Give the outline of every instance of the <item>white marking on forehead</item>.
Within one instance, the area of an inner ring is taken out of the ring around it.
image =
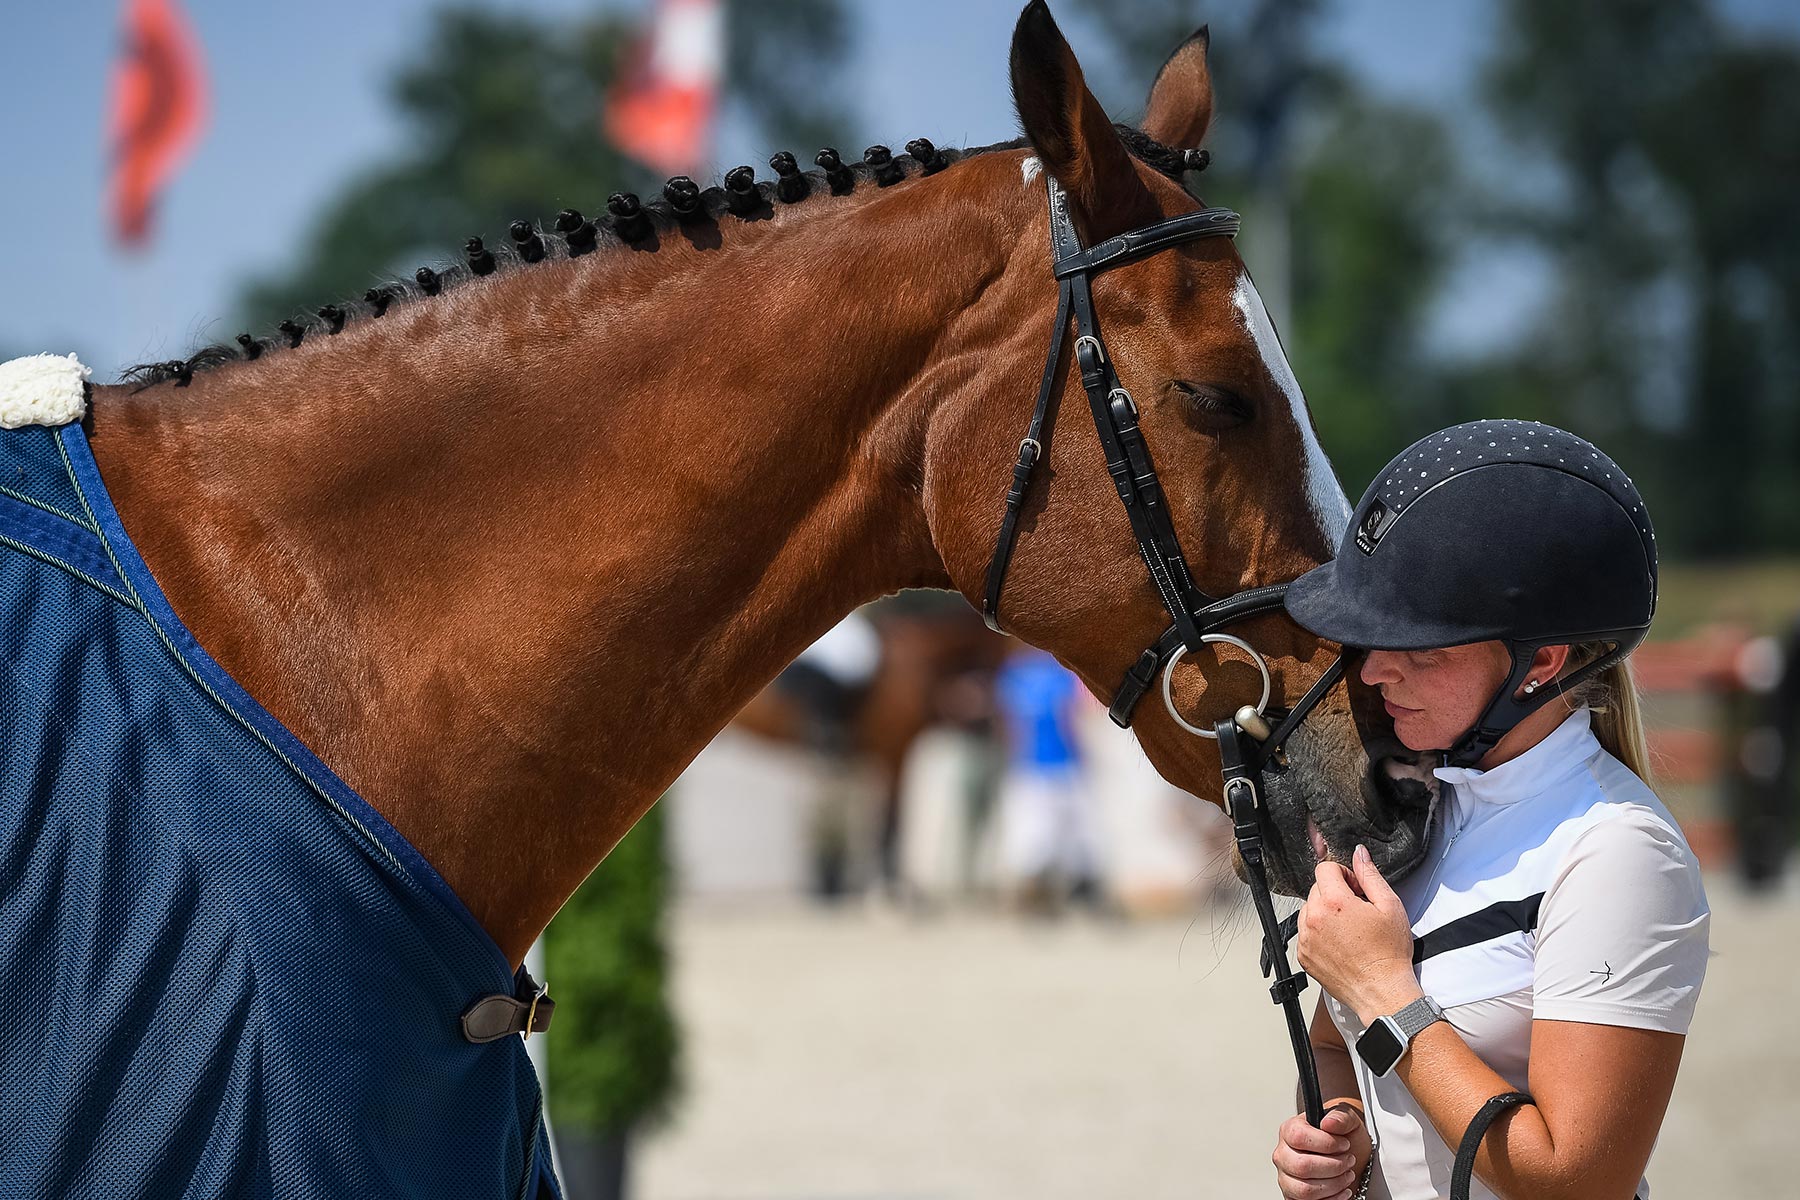
[[[1234,290],[1232,299],[1255,343],[1271,376],[1287,398],[1304,446],[1305,460],[1305,483],[1310,504],[1329,545],[1335,550],[1347,529],[1352,509],[1313,430],[1302,391],[1292,371],[1263,303],[1248,274],[1243,274]]]
[[[1024,158],[1022,165],[1023,182],[1027,186],[1033,185],[1041,170],[1041,163],[1038,157],[1034,155]]]

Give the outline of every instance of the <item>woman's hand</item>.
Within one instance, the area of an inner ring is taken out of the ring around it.
[[[1381,1015],[1390,1015],[1422,995],[1412,964],[1413,938],[1405,907],[1373,864],[1364,845],[1356,846],[1352,871],[1331,860],[1317,865],[1315,883],[1301,911],[1295,948],[1301,966],[1331,995],[1354,1010],[1365,1026]]]
[[[1347,1200],[1353,1194],[1358,1178],[1357,1162],[1367,1160],[1370,1142],[1359,1114],[1347,1105],[1328,1110],[1319,1129],[1309,1125],[1304,1115],[1295,1115],[1282,1124],[1272,1160],[1276,1168],[1278,1186],[1284,1200]]]

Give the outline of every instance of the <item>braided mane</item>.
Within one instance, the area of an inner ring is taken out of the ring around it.
[[[334,336],[350,325],[381,318],[395,307],[434,297],[478,277],[511,272],[541,261],[580,257],[600,249],[655,252],[665,235],[725,219],[754,220],[769,216],[774,207],[801,203],[821,195],[844,196],[866,185],[886,187],[934,174],[965,158],[1028,146],[1023,138],[970,149],[938,148],[923,137],[907,143],[906,153],[895,156],[887,146],[870,146],[860,161],[845,164],[837,150],[827,147],[814,156],[817,170],[801,172],[793,154],[784,151],[770,158],[776,179],[757,181],[749,165],[726,171],[720,186],[702,188],[688,176],[675,176],[664,185],[661,196],[647,202],[630,193],[616,193],[608,199],[606,216],[594,221],[573,208],[563,210],[548,229],[528,220],[512,221],[506,244],[490,248],[481,237],[469,237],[457,264],[419,267],[412,280],[394,280],[366,290],[360,298],[326,305],[309,314],[281,321],[274,336],[237,335],[234,344],[211,344],[185,358],[132,365],[121,373],[120,382],[140,390],[167,382],[186,387],[194,375],[225,363],[255,360],[282,347],[298,347],[307,337]],[[1187,171],[1205,169],[1208,152],[1170,148],[1130,125],[1114,125],[1128,152],[1153,170],[1181,183]]]

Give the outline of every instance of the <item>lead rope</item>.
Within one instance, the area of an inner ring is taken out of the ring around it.
[[[1298,1071],[1305,1113],[1310,1124],[1316,1127],[1322,1123],[1324,1111],[1316,1064],[1298,997],[1309,981],[1304,972],[1291,969],[1267,882],[1263,857],[1262,808],[1253,765],[1243,746],[1244,733],[1232,717],[1214,723],[1220,747],[1227,812],[1232,819],[1237,847],[1245,868],[1253,903],[1263,930],[1264,977],[1274,976],[1269,990],[1273,1001],[1283,1009]]]
[[[1226,810],[1233,822],[1234,837],[1263,933],[1261,967],[1265,978],[1271,978],[1270,995],[1283,1010],[1297,1067],[1305,1113],[1314,1128],[1322,1123],[1324,1110],[1315,1057],[1298,997],[1309,981],[1305,973],[1291,968],[1285,951],[1297,925],[1297,916],[1284,922],[1276,917],[1266,875],[1263,852],[1265,816],[1257,783],[1264,769],[1279,754],[1287,739],[1345,673],[1346,663],[1342,653],[1271,731],[1255,710],[1242,710],[1237,717],[1221,719],[1213,724],[1220,751]],[[1256,740],[1239,721],[1255,723],[1264,737]]]

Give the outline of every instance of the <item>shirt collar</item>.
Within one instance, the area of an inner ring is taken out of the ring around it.
[[[1435,777],[1454,786],[1460,798],[1480,803],[1507,804],[1539,795],[1581,768],[1601,746],[1591,729],[1590,709],[1582,705],[1538,743],[1516,757],[1488,770],[1471,767],[1435,767]]]

